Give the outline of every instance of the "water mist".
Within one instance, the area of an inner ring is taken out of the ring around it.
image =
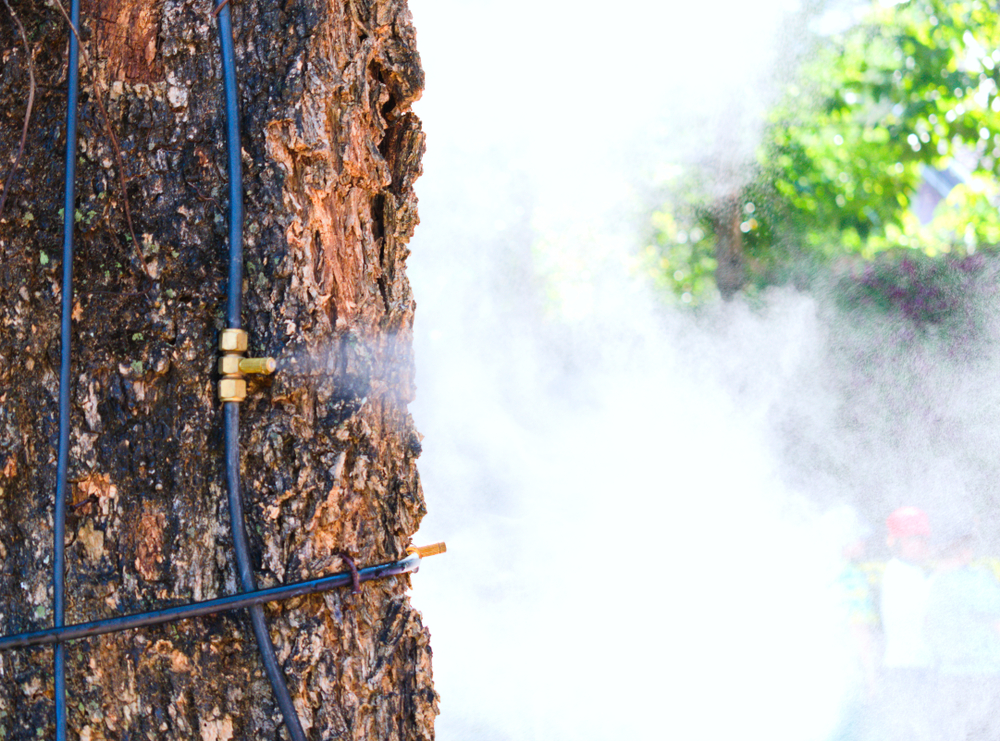
[[[680,160],[734,163],[715,169],[720,183],[731,186],[749,157],[785,46],[779,31],[788,3],[657,4],[631,0],[614,8],[599,3],[445,2],[413,7],[427,78],[427,97],[417,106],[429,138],[424,175],[418,185],[422,222],[413,241],[410,273],[418,303],[416,338],[418,398],[412,410],[425,439],[420,468],[429,507],[420,540],[447,540],[450,554],[415,578],[414,598],[433,634],[436,686],[441,695],[439,739],[823,739],[835,724],[849,669],[829,587],[837,567],[837,549],[819,535],[822,510],[845,499],[862,475],[838,477],[853,456],[864,458],[859,437],[838,440],[838,382],[827,368],[832,344],[826,303],[788,291],[775,292],[754,309],[739,301],[694,315],[664,309],[633,269],[631,258],[643,235],[644,189],[662,168]],[[799,432],[830,439],[823,470],[811,477],[808,462],[784,455]]]

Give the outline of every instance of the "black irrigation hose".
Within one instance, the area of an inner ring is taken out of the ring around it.
[[[44,630],[0,637],[0,651],[67,642],[127,630],[152,626],[194,618],[246,607],[260,607],[263,603],[329,591],[333,588],[352,585],[354,574],[348,571],[312,580],[290,584],[152,611]],[[421,562],[420,556],[415,554],[398,561],[356,570],[360,582],[364,582],[417,571]]]
[[[65,609],[65,520],[69,453],[72,302],[72,271],[75,204],[75,180],[77,137],[77,114],[79,91],[79,42],[75,33],[71,32],[69,42],[65,177],[63,264],[61,314],[61,353],[59,399],[59,433],[54,521],[53,526],[54,548],[53,579],[53,629],[59,629],[64,625]],[[67,724],[65,673],[65,646],[57,642],[54,649],[54,685],[56,741],[65,741]],[[80,0],[71,0],[70,21],[74,29],[79,27]]]
[[[256,592],[256,583],[251,566],[243,512],[239,473],[239,402],[225,402],[224,408],[226,475],[231,531],[241,587],[244,593]],[[261,604],[250,604],[249,611],[252,626],[263,664],[291,738],[295,741],[305,741],[305,736],[275,653]]]
[[[234,47],[230,8],[227,3],[218,14],[224,85],[230,210],[228,291],[226,315],[228,329],[241,329],[241,319],[243,257],[243,206],[241,154]],[[224,402],[224,428],[227,492],[234,551],[242,590],[249,593],[257,589],[251,566],[241,499],[239,441],[239,402]],[[261,604],[252,604],[249,609],[252,626],[265,670],[292,741],[307,741],[276,656]]]
[[[228,185],[230,206],[228,290],[226,311],[227,327],[239,330],[242,326],[241,312],[242,302],[243,246],[243,223],[244,219],[242,170],[238,104],[238,93],[235,66],[235,57],[230,8],[227,4],[218,14],[224,85],[227,150]]]

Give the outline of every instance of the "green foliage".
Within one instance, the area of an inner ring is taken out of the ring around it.
[[[1000,245],[997,180],[1000,169],[1000,17],[982,0],[912,0],[894,5],[874,3],[862,21],[837,37],[816,37],[814,52],[770,115],[752,179],[728,197],[743,207],[740,224],[750,286],[787,281],[847,253],[870,259],[880,252],[902,248],[937,254],[963,255]],[[643,257],[660,284],[689,303],[711,294],[719,225],[718,204],[711,203],[694,173],[675,183],[669,206],[654,215],[652,235]],[[937,209],[933,222],[921,227],[909,207],[925,167],[941,169],[956,159],[973,175]]]
[[[714,289],[713,277],[716,266],[714,251],[714,240],[709,237],[702,226],[696,223],[687,229],[680,228],[677,221],[669,210],[659,210],[652,215],[653,236],[652,243],[643,250],[641,257],[643,266],[652,277],[658,289],[677,296],[684,304],[713,295]]]
[[[765,175],[781,196],[789,219],[812,247],[839,243],[849,250],[867,253],[893,246],[890,240],[869,240],[870,236],[886,236],[889,226],[903,227],[911,196],[921,180],[920,165],[943,167],[952,156],[964,154],[976,163],[971,167],[996,175],[995,145],[1000,143],[1000,100],[997,96],[1000,23],[984,2],[917,0],[887,8],[876,5],[865,23],[822,46],[817,58],[803,73],[812,82],[811,103],[800,104],[801,93],[793,87],[784,104],[777,109],[761,155],[766,159]]]
[[[890,224],[883,234],[873,236],[869,241],[872,253],[899,247],[915,248],[932,257],[948,253],[972,255],[981,249],[994,250],[1000,243],[1000,211],[996,205],[1000,199],[1000,189],[995,181],[989,178],[973,176],[968,182],[957,185],[937,209],[933,220],[927,225],[920,224],[915,215],[909,211],[902,213],[901,224]]]

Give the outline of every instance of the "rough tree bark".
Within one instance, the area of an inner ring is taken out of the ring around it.
[[[253,383],[242,411],[243,480],[251,544],[261,587],[342,571],[341,551],[365,565],[400,559],[425,510],[415,466],[421,442],[406,408],[414,393],[411,330],[414,304],[403,268],[417,218],[414,185],[425,139],[410,107],[424,84],[406,0],[232,0],[240,87],[247,213],[244,320],[253,353],[278,357],[277,376]],[[74,505],[67,528],[67,623],[102,618],[238,591],[224,493],[220,405],[216,399],[214,367],[225,296],[227,202],[220,60],[212,0],[90,0],[83,5],[84,65],[78,186],[71,471]],[[7,633],[51,626],[52,511],[55,481],[61,216],[67,26],[56,6],[33,0],[10,1],[28,31],[39,86],[25,156],[0,226],[0,624]],[[67,654],[71,739],[273,739],[286,738],[245,617],[238,613],[72,643]],[[267,614],[280,660],[310,739],[431,739],[436,708],[428,633],[406,596],[407,577],[366,584],[360,596],[339,592],[269,606]],[[0,739],[52,737],[52,650],[35,649],[0,657]],[[1,6],[0,153],[4,175],[17,148],[28,94],[28,62],[11,15]],[[129,239],[116,155],[106,124],[117,134],[137,245]]]

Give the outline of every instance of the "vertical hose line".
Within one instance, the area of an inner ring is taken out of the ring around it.
[[[227,3],[218,14],[224,83],[230,211],[228,291],[226,316],[228,328],[241,329],[241,313],[243,258],[243,202],[241,154],[234,47],[230,7]],[[234,551],[242,590],[246,592],[256,590],[256,583],[250,562],[241,495],[239,443],[239,402],[224,402],[224,428],[227,494]],[[279,665],[267,627],[262,605],[249,606],[252,626],[265,670],[292,741],[307,741]]]
[[[63,627],[65,616],[65,523],[70,433],[70,378],[71,370],[72,280],[73,241],[75,220],[75,182],[77,139],[77,114],[79,91],[79,42],[73,29],[79,28],[80,0],[71,0],[70,18],[73,28],[69,33],[68,86],[66,137],[63,261],[61,316],[61,352],[59,398],[59,428],[56,491],[54,505],[53,623],[56,628]],[[54,689],[56,741],[66,741],[67,720],[65,676],[65,645],[57,642],[54,647]]]

